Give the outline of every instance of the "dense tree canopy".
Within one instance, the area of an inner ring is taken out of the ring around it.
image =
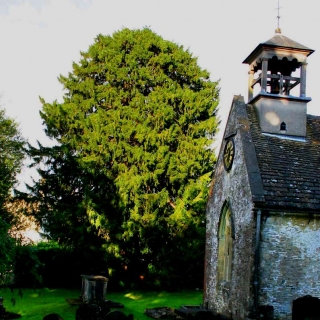
[[[200,68],[195,57],[181,46],[163,39],[148,28],[140,30],[124,29],[109,36],[98,35],[88,51],[80,53],[82,57],[79,63],[73,63],[73,70],[69,75],[58,77],[65,90],[62,102],[47,103],[42,98],[43,108],[41,114],[49,137],[57,140],[58,146],[52,148],[30,147],[30,154],[35,158],[35,164],[46,164],[40,171],[42,178],[31,190],[32,194],[42,205],[37,215],[48,233],[60,241],[77,244],[84,233],[99,239],[109,253],[122,259],[125,269],[139,268],[140,276],[144,272],[158,274],[165,264],[177,260],[179,256],[188,257],[199,251],[203,256],[204,230],[204,213],[209,181],[215,158],[210,146],[218,123],[215,114],[217,108],[219,91],[217,82],[210,81],[208,72]]]
[[[4,110],[0,110],[0,178],[0,205],[2,209],[4,204],[9,196],[10,196],[10,192],[17,181],[17,175],[20,171],[22,166],[22,162],[24,158],[24,153],[23,149],[25,141],[22,137],[17,124],[13,119],[7,117]]]
[[[12,269],[12,264],[14,257],[14,242],[8,233],[12,220],[12,216],[8,209],[8,204],[11,198],[14,185],[17,181],[17,174],[20,172],[24,155],[23,147],[25,142],[20,133],[17,123],[12,119],[6,116],[5,112],[2,108],[0,111],[0,284],[6,282],[7,271]]]

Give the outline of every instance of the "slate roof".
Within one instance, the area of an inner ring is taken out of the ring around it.
[[[266,135],[261,132],[256,113],[251,105],[246,106],[250,126],[250,130],[252,139],[255,149],[263,186],[264,199],[265,199],[263,206],[272,209],[283,209],[299,211],[315,211],[319,212],[320,208],[320,116],[315,116],[307,115],[307,136],[304,141],[290,140],[270,135]]]
[[[315,51],[283,35],[278,33],[277,32],[274,36],[265,42],[258,45],[242,63],[246,63],[250,64],[251,63],[251,59],[254,57],[259,53],[262,48],[268,47],[292,49],[307,52],[307,57]]]
[[[305,50],[309,50],[313,52],[314,50],[311,49],[289,38],[279,33],[276,33],[272,38],[262,44],[263,45],[273,46],[277,47],[281,47],[297,49]]]

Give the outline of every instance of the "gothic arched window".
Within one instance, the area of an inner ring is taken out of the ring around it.
[[[233,246],[234,231],[233,226],[231,209],[228,203],[229,202],[225,202],[222,208],[220,217],[218,235],[218,282],[223,281],[231,281],[232,268]]]

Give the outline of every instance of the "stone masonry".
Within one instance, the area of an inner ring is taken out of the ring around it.
[[[261,260],[259,274],[260,272],[260,305],[273,305],[275,317],[283,319],[291,319],[292,305],[293,300],[306,295],[311,295],[320,298],[320,216],[307,219],[304,215],[294,214],[296,215],[289,214],[269,213],[263,220],[261,234],[260,256]]]

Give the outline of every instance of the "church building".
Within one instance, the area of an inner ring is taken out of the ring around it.
[[[298,43],[281,34],[281,30],[277,29],[275,35],[269,40],[258,45],[242,63],[249,64],[248,102],[241,96],[234,96],[215,169],[207,206],[206,221],[207,227],[205,269],[205,283],[204,304],[215,313],[234,319],[259,318],[263,312],[270,318],[281,319],[297,319],[293,311],[294,302],[305,296],[320,298],[320,116],[307,115],[307,104],[312,99],[306,96],[306,81],[307,57],[315,51]]]

